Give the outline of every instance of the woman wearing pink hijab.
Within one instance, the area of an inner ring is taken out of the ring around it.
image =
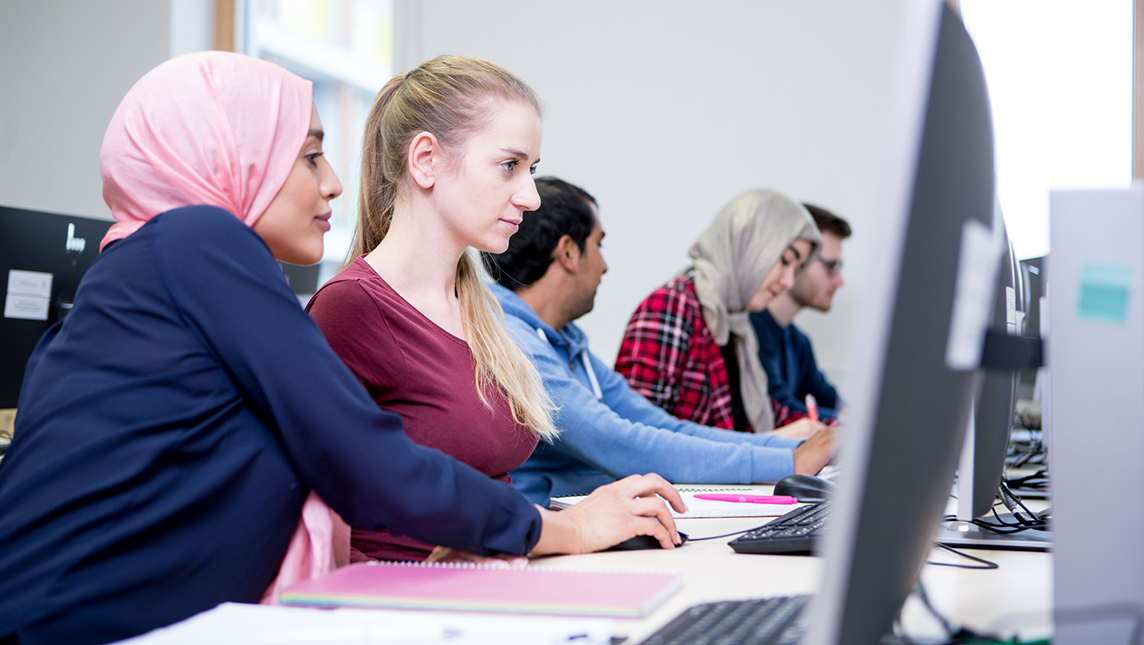
[[[606,487],[575,508],[559,514],[543,513],[506,485],[404,436],[399,416],[381,410],[333,353],[291,292],[273,259],[305,264],[320,260],[331,200],[342,188],[323,157],[321,123],[313,108],[311,84],[267,62],[213,51],[176,58],[152,70],[129,91],[109,125],[101,154],[104,194],[116,220],[77,294],[73,311],[42,338],[27,366],[12,445],[0,466],[0,643],[94,643],[120,639],[174,622],[225,601],[259,602],[277,576],[304,577],[331,567],[331,516],[316,496],[306,503],[306,524],[318,526],[314,543],[296,527],[311,490],[354,526],[376,527],[466,552],[514,555],[589,552],[646,532],[674,542],[674,523],[657,494],[678,503],[674,490],[656,476],[628,479]],[[289,545],[297,560],[282,564]]]

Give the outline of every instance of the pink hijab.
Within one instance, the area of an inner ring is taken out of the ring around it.
[[[109,242],[129,236],[154,216],[181,206],[212,205],[228,210],[252,227],[282,187],[308,134],[313,108],[311,83],[272,63],[234,53],[213,51],[188,54],[169,60],[150,71],[133,86],[116,110],[103,141],[100,160],[104,199],[117,221],[102,240],[101,251]]]
[[[131,88],[115,112],[104,139],[100,159],[104,198],[117,221],[101,241],[101,251],[109,242],[129,236],[158,214],[183,206],[210,205],[226,209],[252,227],[283,186],[308,135],[313,108],[311,83],[269,62],[229,52],[199,52],[174,58],[152,69]],[[349,527],[311,490],[275,580],[266,591],[261,602],[276,604],[278,591],[291,583],[321,575],[349,561]]]

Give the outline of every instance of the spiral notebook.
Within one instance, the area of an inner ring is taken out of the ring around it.
[[[693,496],[699,493],[755,493],[754,489],[742,486],[714,487],[690,486],[675,486],[688,509],[687,513],[679,513],[670,508],[674,519],[728,518],[741,517],[779,517],[800,506],[797,504],[762,504],[729,502],[699,499]],[[559,510],[565,509],[585,499],[586,495],[576,496],[554,497],[550,499],[550,507]]]
[[[648,614],[683,586],[677,573],[637,573],[597,572],[528,568],[510,569],[468,564],[369,562],[344,567],[325,576],[291,585],[280,593],[280,604],[296,606],[413,609],[638,618]]]

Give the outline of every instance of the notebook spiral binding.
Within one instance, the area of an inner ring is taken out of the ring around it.
[[[498,565],[472,562],[438,562],[410,561],[379,561],[371,560],[364,564],[369,566],[420,568],[469,569],[484,570],[517,571],[535,573],[539,572],[566,573],[607,574],[656,575],[678,575],[678,571],[656,571],[615,569],[611,568],[603,569],[588,567],[577,567],[573,568],[563,567],[503,567]]]

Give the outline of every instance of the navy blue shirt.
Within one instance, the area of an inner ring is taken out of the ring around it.
[[[303,311],[262,239],[225,210],[202,206],[168,211],[102,252],[83,279],[71,315],[44,335],[29,362],[19,402],[13,444],[0,465],[0,640],[15,631],[24,645],[45,642],[90,643],[120,639],[186,618],[224,601],[257,602],[275,575],[311,487],[352,526],[389,529],[431,543],[484,552],[526,553],[540,537],[540,513],[509,486],[405,437],[399,416],[381,410],[328,346],[317,326]]]
[[[768,378],[768,390],[771,398],[794,411],[806,414],[805,398],[807,394],[813,395],[817,402],[820,417],[824,419],[837,418],[836,409],[840,403],[835,389],[817,368],[811,344],[808,338],[792,324],[784,328],[780,327],[767,310],[750,313],[750,319],[759,341],[759,356]]]

